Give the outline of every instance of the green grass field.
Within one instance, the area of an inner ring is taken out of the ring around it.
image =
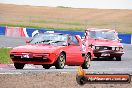
[[[9,53],[11,49],[9,48],[0,48],[0,64],[8,64],[12,63],[11,59],[10,58]]]

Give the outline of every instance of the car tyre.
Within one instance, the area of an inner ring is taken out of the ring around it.
[[[110,57],[107,59],[111,60],[114,60],[114,57]]]
[[[121,61],[121,55],[120,57],[116,57],[116,61]]]
[[[43,68],[48,69],[52,66],[50,65],[43,65],[42,64]]]
[[[83,70],[84,69],[88,69],[90,66],[91,61],[91,57],[90,54],[87,54],[85,57],[85,59],[82,65]]]
[[[14,63],[15,68],[18,69],[23,69],[25,64],[21,63]]]
[[[55,65],[56,69],[63,69],[65,65],[65,63],[66,57],[64,53],[61,53],[58,58]]]

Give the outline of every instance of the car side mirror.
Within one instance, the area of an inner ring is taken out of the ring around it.
[[[68,43],[68,47],[70,44],[71,43]]]
[[[30,40],[26,40],[26,44],[30,43]]]
[[[69,45],[74,46],[75,44],[71,42],[72,43],[68,43],[68,47]]]

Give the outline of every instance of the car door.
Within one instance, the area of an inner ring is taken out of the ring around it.
[[[81,63],[82,63],[82,48],[77,38],[75,37],[77,36],[69,36],[68,44],[68,48],[66,49],[67,53],[67,55],[68,63],[71,64],[77,65]]]

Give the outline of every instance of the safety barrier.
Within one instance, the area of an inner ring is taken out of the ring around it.
[[[0,26],[0,35],[5,35],[5,31],[6,27],[2,26]]]
[[[75,35],[80,35],[80,37],[82,37],[84,33],[84,32],[79,31],[75,31],[63,30],[57,30],[43,29],[29,28],[15,27],[8,27],[0,26],[0,35],[2,35],[14,37],[33,37],[35,34],[43,32],[41,33],[45,32],[56,33],[61,33]],[[119,35],[118,35],[120,39],[122,39],[121,43],[132,44],[132,34],[127,34],[119,33]]]

